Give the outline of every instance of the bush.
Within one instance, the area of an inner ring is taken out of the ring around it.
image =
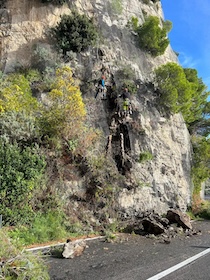
[[[153,159],[153,155],[148,151],[144,152],[142,152],[139,156],[139,161],[140,163],[145,161],[152,160]]]
[[[112,0],[111,3],[112,12],[114,12],[116,14],[122,14],[123,9],[122,0]]]
[[[210,139],[206,139],[205,137],[192,137],[193,153],[193,158],[192,175],[194,186],[194,193],[199,193],[201,189],[201,183],[206,181],[210,176],[210,167],[209,169],[210,163]]]
[[[154,16],[149,16],[146,20],[144,24],[138,27],[136,31],[138,35],[138,41],[139,47],[149,53],[153,56],[155,57],[164,53],[169,44],[169,41],[167,37],[166,38],[167,34],[165,27],[161,28],[159,25],[159,18]]]
[[[2,214],[4,224],[14,225],[22,223],[27,223],[31,220],[33,216],[33,212],[30,205],[30,201],[32,197],[34,188],[38,185],[40,177],[42,176],[45,167],[45,163],[44,158],[40,156],[37,148],[32,148],[28,147],[24,148],[20,148],[17,144],[11,144],[6,141],[1,140],[0,143],[0,208],[0,214]]]
[[[123,88],[128,88],[128,91],[132,94],[136,93],[137,89],[135,82],[136,76],[134,70],[128,65],[123,67],[116,72],[116,76],[119,81],[120,87]]]
[[[25,112],[28,114],[35,111],[38,106],[38,103],[36,99],[32,97],[32,94],[29,81],[26,78],[23,74],[15,73],[17,74],[11,74],[3,76],[2,80],[0,82],[0,111],[1,113],[14,111],[19,112]]]
[[[12,144],[16,143],[20,146],[25,146],[25,145],[29,146],[33,144],[34,143],[39,141],[39,132],[36,123],[35,117],[31,116],[29,116],[23,112],[17,112],[13,111],[15,112],[9,112],[2,114],[0,114],[0,139],[6,140],[7,141]]]
[[[97,37],[97,30],[94,24],[92,19],[90,19],[85,15],[81,15],[74,10],[71,15],[63,15],[60,22],[57,26],[51,29],[51,36],[55,39],[55,43],[58,49],[63,51],[63,54],[66,54],[68,51],[79,52],[86,50],[89,46],[93,46],[95,44]]]
[[[133,30],[136,31],[137,30],[139,26],[139,22],[137,17],[133,16],[132,15],[131,20],[128,21],[127,26]]]
[[[22,245],[26,245],[38,243],[42,243],[50,241],[57,240],[64,238],[66,238],[67,234],[65,226],[65,219],[64,214],[58,211],[54,211],[48,210],[48,212],[44,214],[40,212],[41,213],[37,213],[35,218],[31,224],[32,225],[24,226],[20,226],[9,232],[9,235],[13,238],[19,241]]]
[[[65,138],[70,139],[74,138],[80,131],[81,126],[86,115],[85,105],[84,105],[79,87],[75,83],[75,81],[72,76],[72,70],[68,67],[62,67],[64,68],[57,69],[56,76],[53,83],[51,92],[49,93],[48,98],[47,107],[46,105],[41,108],[39,121],[42,131],[44,135],[48,135],[49,137],[58,136],[60,137],[61,135]]]
[[[172,22],[168,20],[167,20],[163,22],[163,26],[165,29],[168,34],[171,30],[172,28]]]
[[[0,245],[1,243],[0,250],[0,279],[9,279],[13,280],[18,279],[29,279],[33,280],[37,279],[44,280],[49,280],[50,278],[48,273],[47,268],[40,256],[25,251],[20,248],[12,243],[6,232],[0,229]]]
[[[60,66],[61,62],[61,56],[53,51],[48,45],[39,45],[37,44],[34,48],[32,60],[32,67],[36,69],[38,69],[38,71],[42,73],[44,79],[46,74],[48,68],[52,69],[54,70]],[[55,71],[53,71],[53,74],[55,74]]]

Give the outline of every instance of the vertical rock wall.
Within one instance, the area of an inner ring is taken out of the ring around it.
[[[99,60],[97,51],[95,56],[90,51],[83,55],[88,63],[81,65],[85,60],[81,58],[75,67],[87,69],[92,78],[100,75],[99,70],[103,65],[107,66],[113,74],[123,66],[129,66],[135,71],[136,77],[144,83],[150,81],[154,68],[170,61],[177,62],[177,58],[169,45],[164,55],[154,58],[137,48],[135,42],[135,36],[126,26],[131,17],[136,16],[139,20],[139,24],[143,23],[145,14],[158,16],[163,19],[163,14],[160,2],[155,4],[151,1],[149,5],[144,4],[139,0],[127,0],[117,1],[122,4],[114,10],[114,1],[92,0],[75,0],[69,1],[69,6],[56,7],[51,5],[43,5],[37,0],[8,0],[5,7],[0,10],[2,19],[0,27],[1,29],[0,58],[2,70],[6,72],[12,71],[16,65],[26,66],[30,65],[33,46],[38,43],[46,42],[46,33],[49,27],[54,26],[59,20],[62,14],[70,13],[69,7],[76,6],[81,12],[94,17],[104,40],[99,39],[95,50],[103,52],[103,57]],[[126,213],[130,214],[151,209],[164,213],[170,207],[179,207],[184,211],[190,202],[191,188],[190,172],[191,168],[191,150],[189,133],[180,114],[169,117],[165,116],[157,110],[157,101],[154,91],[140,86],[136,95],[132,97],[133,106],[138,114],[132,116],[132,120],[119,128],[119,133],[125,133],[124,137],[129,145],[128,153],[129,161],[133,164],[129,168],[131,183],[131,188],[122,189],[119,198],[119,203]],[[110,134],[109,128],[110,124],[107,116],[106,103],[98,105],[98,101],[91,99],[91,115],[89,115],[89,121],[96,126],[104,130],[104,136],[108,138]],[[151,152],[153,159],[140,163],[139,159],[140,153]],[[120,142],[121,137],[116,137],[113,146]],[[102,109],[103,115],[99,112],[98,107]]]

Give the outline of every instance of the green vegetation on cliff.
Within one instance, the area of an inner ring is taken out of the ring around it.
[[[63,15],[60,22],[56,26],[51,29],[51,35],[54,40],[55,44],[57,48],[62,50],[65,55],[67,51],[79,52],[84,51],[90,46],[94,45],[96,41],[98,34],[97,29],[93,22],[93,20],[88,18],[86,15],[82,15],[75,11],[73,11],[71,15]]]

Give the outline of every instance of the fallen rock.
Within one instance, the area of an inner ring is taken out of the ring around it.
[[[83,240],[79,240],[71,241],[69,238],[64,245],[63,250],[62,256],[65,258],[73,258],[82,255],[82,254],[86,247],[87,246],[85,241]]]
[[[182,227],[182,228],[187,229],[192,229],[192,224],[191,226],[190,218],[187,214],[180,211],[180,210],[171,209],[167,211],[167,213],[166,217],[169,221],[171,225],[171,223],[176,223]]]
[[[161,234],[165,232],[164,226],[160,223],[156,222],[155,220],[151,220],[147,218],[143,220],[142,223],[143,226],[145,231],[149,233],[155,234],[156,235]]]

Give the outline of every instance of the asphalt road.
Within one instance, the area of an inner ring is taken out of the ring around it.
[[[101,239],[88,241],[88,247],[81,256],[73,259],[62,259],[58,254],[49,258],[48,262],[50,275],[52,280],[141,280],[146,280],[150,278],[153,280],[161,279],[168,280],[210,280],[210,221],[193,222],[193,228],[197,230],[201,230],[201,234],[195,235],[188,237],[182,235],[171,240],[170,244],[162,243],[156,240],[137,235],[122,235],[113,243],[108,243]],[[164,276],[157,276],[162,272],[175,266],[204,251],[207,250],[205,255]]]

